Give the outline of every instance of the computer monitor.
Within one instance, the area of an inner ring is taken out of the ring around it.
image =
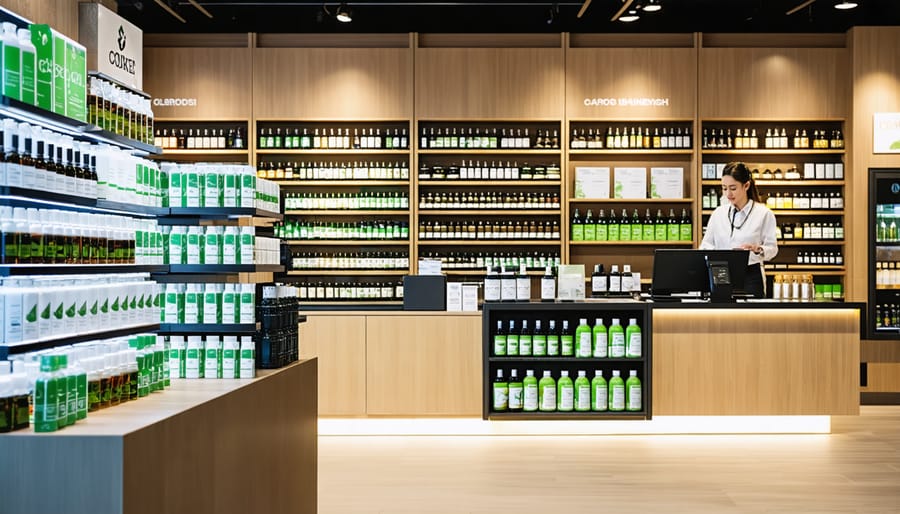
[[[652,296],[662,298],[695,295],[708,296],[712,286],[709,271],[708,262],[724,262],[728,264],[733,296],[746,296],[744,286],[749,256],[749,250],[715,250],[655,249],[651,290]]]

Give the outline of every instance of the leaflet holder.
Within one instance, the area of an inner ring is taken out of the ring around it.
[[[728,261],[712,261],[707,258],[706,261],[709,274],[710,302],[715,303],[729,303],[733,301],[733,289],[729,265]]]

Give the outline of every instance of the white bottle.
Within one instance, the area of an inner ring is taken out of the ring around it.
[[[242,336],[240,347],[240,378],[242,379],[255,378],[255,344],[251,336]]]
[[[222,350],[219,336],[213,335],[207,335],[205,340],[204,357],[204,379],[214,379],[221,378],[219,373],[221,368],[221,362]]]
[[[256,285],[251,283],[241,284],[240,310],[239,313],[239,323],[244,324],[252,324],[256,322],[255,313],[255,289]]]
[[[526,265],[523,262],[520,266],[518,275],[516,277],[516,301],[523,302],[529,302],[531,298],[531,280],[527,273]]]
[[[238,250],[239,260],[236,264],[246,265],[250,265],[254,264],[255,236],[255,228],[251,226],[242,226],[240,229],[240,238]]]
[[[3,151],[5,155],[17,150],[18,138],[18,124],[12,118],[7,118],[2,121],[3,125]],[[0,165],[0,186],[12,186],[9,180],[9,174],[22,174],[18,164],[2,162]]]
[[[200,378],[200,361],[203,348],[202,336],[188,336],[188,340],[185,363],[185,378],[190,379],[196,379]]]
[[[203,228],[198,226],[192,226],[187,228],[186,255],[186,264],[201,264],[201,246],[203,243]]]
[[[188,284],[186,287],[184,303],[184,323],[189,324],[193,324],[200,323],[200,310],[199,306],[202,300],[202,295],[201,284]],[[171,323],[168,316],[167,314],[167,322]]]
[[[222,370],[222,378],[227,379],[239,378],[240,370],[240,346],[238,342],[237,336],[224,336],[223,341]]]

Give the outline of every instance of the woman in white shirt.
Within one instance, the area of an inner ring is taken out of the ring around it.
[[[709,219],[706,232],[700,245],[700,249],[744,249],[750,251],[745,283],[745,292],[760,298],[765,296],[765,281],[762,263],[775,257],[778,252],[776,236],[776,220],[774,214],[760,201],[758,191],[748,167],[743,162],[734,162],[725,165],[721,182],[723,195],[728,201],[721,204],[712,214]]]

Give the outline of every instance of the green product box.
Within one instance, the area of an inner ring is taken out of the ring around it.
[[[32,42],[36,49],[36,83],[35,87],[36,101],[36,105],[41,108],[48,110],[52,110],[53,86],[53,38],[52,29],[47,24],[30,24]]]
[[[53,61],[52,88],[52,111],[65,117],[66,113],[66,87],[67,83],[66,62],[66,40],[56,31],[51,29],[52,37],[52,57]]]
[[[65,105],[65,115],[76,120],[86,122],[86,51],[85,47],[69,39],[65,39],[66,48],[65,53],[66,82]]]

